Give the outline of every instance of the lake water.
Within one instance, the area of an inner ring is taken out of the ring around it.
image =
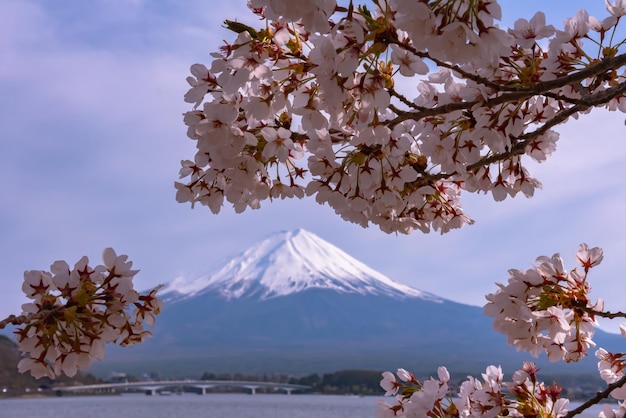
[[[164,396],[149,396],[137,394],[127,394],[121,396],[26,398],[0,399],[0,417],[5,418],[176,418],[221,418],[225,417],[236,418],[363,418],[374,417],[377,407],[377,400],[382,398],[323,395],[282,395],[210,394],[202,396],[191,394]],[[579,417],[596,417],[598,408],[593,412],[588,411]]]
[[[191,394],[164,396],[148,396],[140,394],[119,396],[75,397],[15,399],[0,400],[0,417],[5,418],[166,418],[178,417],[191,418],[197,417],[216,418],[350,418],[374,417],[377,408],[376,397],[360,397],[321,395],[290,395],[208,394],[203,396]]]

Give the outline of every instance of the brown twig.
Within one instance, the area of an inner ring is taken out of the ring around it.
[[[585,307],[581,307],[580,309],[581,309],[587,313],[594,316],[597,316],[609,319],[622,318],[626,318],[626,313],[620,311],[616,312],[602,311],[597,311],[593,309]]]
[[[21,325],[27,323],[31,318],[31,317],[24,315],[16,316],[12,314],[6,318],[2,320],[0,320],[0,329],[4,329],[6,326],[11,325]]]
[[[419,111],[423,111],[427,109],[424,108],[416,105],[410,101],[403,95],[399,93],[392,87],[387,89],[389,90],[388,91],[391,96],[397,98],[401,102],[408,107],[415,109]]]
[[[411,46],[395,40],[395,44],[419,57],[431,60],[438,66],[447,68],[461,76],[461,78],[468,79],[497,91],[520,92],[533,93],[533,95],[541,94],[551,90],[578,83],[590,77],[596,76],[605,73],[610,70],[626,65],[626,54],[619,55],[614,57],[607,57],[580,70],[548,81],[534,83],[530,86],[518,85],[505,85],[494,82],[486,78],[467,72],[457,65],[445,62],[432,57],[427,52],[419,51]]]

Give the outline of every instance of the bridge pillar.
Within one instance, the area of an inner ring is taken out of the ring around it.
[[[292,389],[288,388],[286,388],[286,393],[287,395],[291,395]]]
[[[145,392],[146,395],[149,396],[155,396],[157,392],[157,389],[146,389]]]
[[[199,393],[197,394],[202,395],[206,395],[206,387],[201,387]]]
[[[255,395],[256,393],[256,387],[250,387],[251,393],[251,395]]]

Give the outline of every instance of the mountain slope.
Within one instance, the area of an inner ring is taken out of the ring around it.
[[[278,233],[224,262],[207,274],[191,279],[177,278],[166,287],[164,308],[153,331],[155,337],[133,349],[111,350],[106,363],[93,368],[133,372],[157,371],[166,376],[188,376],[206,371],[268,373],[279,371],[298,374],[354,368],[380,370],[401,367],[429,374],[442,364],[457,372],[480,373],[488,365],[496,362],[512,372],[526,360],[534,360],[526,353],[518,353],[505,343],[505,337],[494,332],[489,318],[484,315],[481,308],[449,301],[395,282],[305,230]],[[579,373],[596,372],[595,362],[592,358],[580,365],[550,364],[545,358],[538,361],[545,370]],[[618,339],[606,334],[600,334],[601,346]]]

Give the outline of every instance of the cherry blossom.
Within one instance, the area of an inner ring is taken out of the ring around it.
[[[267,25],[258,30],[237,22],[226,21],[226,27],[237,33],[236,39],[214,54],[211,65],[193,64],[186,101],[194,106],[183,118],[198,151],[193,159],[181,161],[180,182],[175,182],[177,201],[207,206],[216,214],[227,201],[238,211],[260,208],[265,199],[312,196],[320,204],[328,204],[344,219],[365,226],[375,224],[386,232],[438,231],[442,233],[473,223],[462,207],[462,193],[489,193],[497,202],[521,194],[531,198],[542,185],[529,171],[528,159],[543,162],[555,152],[558,135],[553,128],[596,107],[625,111],[624,74],[618,71],[626,60],[619,52],[625,43],[617,37],[604,34],[619,23],[623,7],[622,1],[607,2],[608,17],[602,21],[581,10],[558,30],[546,23],[545,15],[539,11],[528,21],[520,18],[508,32],[497,25],[502,13],[496,1],[401,2],[394,0],[375,1],[373,10],[351,3],[347,6],[328,0],[297,2],[282,0],[252,0],[248,5]],[[406,78],[418,75],[417,91],[407,86]],[[605,58],[602,65],[593,56]]]
[[[576,259],[587,272],[591,268],[598,265],[602,261],[603,257],[603,253],[602,249],[597,247],[591,249],[584,243],[580,245],[578,250],[576,254]]]
[[[602,418],[623,418],[626,414],[626,406],[623,401],[618,404],[618,409],[613,409],[611,405],[606,404],[602,405],[602,410],[597,417]]]
[[[117,343],[123,346],[137,344],[150,335],[143,324],[154,325],[155,317],[162,308],[162,302],[156,297],[157,287],[144,296],[134,290],[132,280],[136,273],[126,255],[118,256],[112,248],[106,248],[103,252],[103,264],[92,268],[87,257],[82,257],[71,270],[66,261],[55,261],[50,268],[50,272],[29,270],[25,272],[23,287],[25,295],[32,301],[23,305],[23,314],[19,317],[10,318],[10,322],[18,326],[15,332],[19,348],[25,356],[18,364],[18,371],[23,372],[29,371],[36,379],[45,376],[52,378],[61,374],[72,376],[79,370],[87,370],[93,361],[103,360],[105,353],[105,343]]]
[[[596,351],[595,356],[599,359],[598,368],[601,378],[607,383],[614,383],[624,377],[624,368],[626,368],[626,360],[623,353],[613,354],[602,348],[601,348]],[[616,389],[611,392],[611,396],[616,399],[624,401],[626,398],[626,387],[623,386]]]
[[[610,0],[605,0],[606,7],[608,12],[613,16],[617,18],[621,17],[625,15],[626,15],[626,1],[624,0],[615,0],[612,2],[608,1]]]
[[[498,284],[500,290],[486,296],[488,301],[484,309],[486,314],[494,318],[494,329],[507,335],[507,341],[520,350],[528,351],[536,357],[544,350],[551,361],[576,361],[585,356],[589,349],[595,345],[592,340],[596,321],[593,312],[602,310],[602,300],[592,303],[588,295],[590,287],[586,277],[590,268],[598,265],[602,259],[602,250],[596,247],[591,249],[585,244],[581,244],[575,256],[585,271],[575,269],[567,273],[559,253],[549,258],[544,256],[537,258],[536,265],[527,271],[509,270],[510,276],[507,285]],[[581,310],[581,306],[588,310]]]
[[[457,393],[453,393],[448,384],[450,376],[446,368],[441,366],[438,370],[438,379],[431,377],[421,383],[415,379],[398,384],[399,387],[387,396],[394,395],[398,389],[394,404],[380,403],[377,417],[392,417],[396,416],[407,417],[476,417],[490,418],[507,416],[516,417],[537,416],[558,418],[565,417],[568,412],[569,400],[560,397],[561,388],[555,385],[546,386],[543,382],[539,382],[536,375],[537,367],[532,363],[525,363],[522,368],[514,373],[511,382],[506,382],[501,368],[496,366],[488,366],[480,379],[470,376],[461,383]],[[384,372],[382,385],[395,380],[390,372]]]
[[[508,32],[515,37],[515,39],[519,46],[523,48],[532,48],[537,41],[537,40],[549,37],[553,35],[555,31],[554,27],[551,25],[546,25],[545,16],[544,12],[537,12],[530,21],[523,19],[518,19],[514,24],[514,29],[509,29]]]
[[[390,372],[383,372],[382,374],[383,378],[380,383],[381,387],[386,390],[385,396],[395,395],[397,393],[399,385],[397,384],[395,376]]]

